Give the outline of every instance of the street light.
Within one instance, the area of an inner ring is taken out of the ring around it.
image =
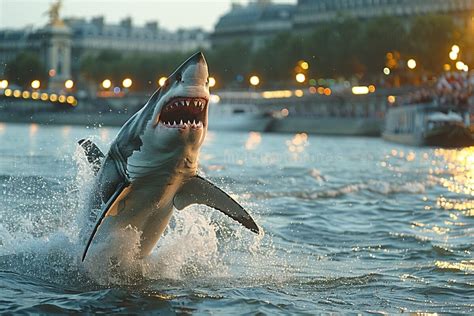
[[[167,78],[168,77],[161,77],[158,81],[158,85],[161,87],[165,85]]]
[[[0,89],[6,89],[8,86],[9,82],[6,80],[1,80],[0,83]]]
[[[389,76],[391,72],[389,68],[387,67],[386,66],[383,70],[383,73],[388,76],[388,74]]]
[[[31,83],[31,87],[34,89],[39,89],[41,84],[39,80],[33,80]]]
[[[454,61],[455,60],[458,58],[458,53],[454,51],[451,51],[449,54],[449,58]]]
[[[102,86],[104,89],[108,89],[110,88],[112,84],[111,80],[107,79],[105,79],[104,81],[103,79]]]
[[[122,86],[125,88],[130,88],[132,86],[133,82],[130,78],[125,78],[122,82]]]
[[[254,75],[255,76],[251,76],[249,80],[250,84],[255,87],[256,86],[260,83],[260,78],[258,76]]]
[[[73,80],[69,79],[67,81],[66,79],[64,86],[65,84],[65,88],[69,89],[73,88],[74,84]]]
[[[304,83],[306,79],[306,77],[303,73],[300,73],[296,74],[295,78],[298,83]]]
[[[210,88],[211,86],[211,88],[215,86],[216,85],[216,81],[214,77],[209,77],[208,81],[209,85]]]
[[[457,45],[453,45],[451,49],[451,51],[457,54],[460,52],[460,47]]]
[[[407,62],[407,64],[408,68],[413,70],[414,69],[416,68],[417,64],[415,60],[413,59],[409,59]]]
[[[459,60],[456,64],[456,68],[459,70],[463,70],[465,69],[464,65],[465,66],[464,62],[460,61]]]
[[[302,61],[300,62],[300,66],[303,70],[307,70],[309,69],[309,65],[308,62],[304,61]]]

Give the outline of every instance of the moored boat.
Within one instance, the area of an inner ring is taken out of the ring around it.
[[[383,138],[387,140],[403,144],[419,146],[431,146],[451,148],[474,146],[474,138],[470,129],[470,119],[469,112],[457,106],[438,105],[435,101],[431,103],[411,105],[409,105],[392,108],[387,111],[383,134]]]

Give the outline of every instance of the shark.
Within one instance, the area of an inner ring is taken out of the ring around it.
[[[89,250],[100,236],[104,237],[118,230],[131,227],[140,232],[139,257],[146,257],[152,252],[169,223],[175,208],[181,210],[192,204],[202,204],[219,211],[236,221],[254,233],[259,234],[261,230],[249,213],[227,193],[200,175],[198,171],[198,163],[199,153],[207,132],[209,100],[210,99],[208,66],[203,53],[197,52],[186,60],[167,78],[165,83],[151,96],[147,103],[122,126],[105,155],[90,139],[80,139],[79,144],[82,148],[95,176],[93,189],[90,195],[90,207],[99,211],[86,241],[82,261],[86,259]]]

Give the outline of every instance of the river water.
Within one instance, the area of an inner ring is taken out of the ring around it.
[[[169,228],[150,257],[144,260],[106,261],[81,264],[79,258],[83,248],[78,236],[88,214],[82,205],[92,179],[84,167],[84,158],[75,145],[79,138],[91,137],[105,151],[119,129],[3,124],[0,128],[0,312],[64,313],[73,312],[240,314],[275,314],[329,312],[397,313],[401,312],[456,313],[474,312],[474,148],[455,150],[407,147],[388,143],[376,138],[326,137],[301,134],[285,135],[227,132],[210,132],[201,151],[200,164],[203,174],[231,194],[248,209],[265,232],[265,236],[255,236],[218,212],[201,206],[194,206],[175,212]]]

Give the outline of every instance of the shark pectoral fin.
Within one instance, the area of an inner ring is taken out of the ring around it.
[[[179,192],[174,196],[174,206],[180,210],[191,204],[203,204],[218,210],[235,220],[253,232],[259,234],[259,228],[255,222],[245,209],[240,205],[226,193],[216,186],[207,180],[199,176],[195,176],[183,185]]]
[[[84,261],[88,250],[91,244],[98,229],[102,223],[105,218],[109,216],[113,216],[117,215],[119,211],[118,209],[119,205],[118,205],[121,200],[128,194],[130,190],[130,186],[126,183],[121,183],[104,206],[102,210],[101,215],[94,227],[94,228],[89,238],[87,243],[82,257],[82,261]]]
[[[78,141],[78,143],[84,150],[84,152],[89,163],[95,175],[96,175],[101,167],[102,161],[105,156],[104,155],[97,145],[90,140],[88,139],[82,139]]]

